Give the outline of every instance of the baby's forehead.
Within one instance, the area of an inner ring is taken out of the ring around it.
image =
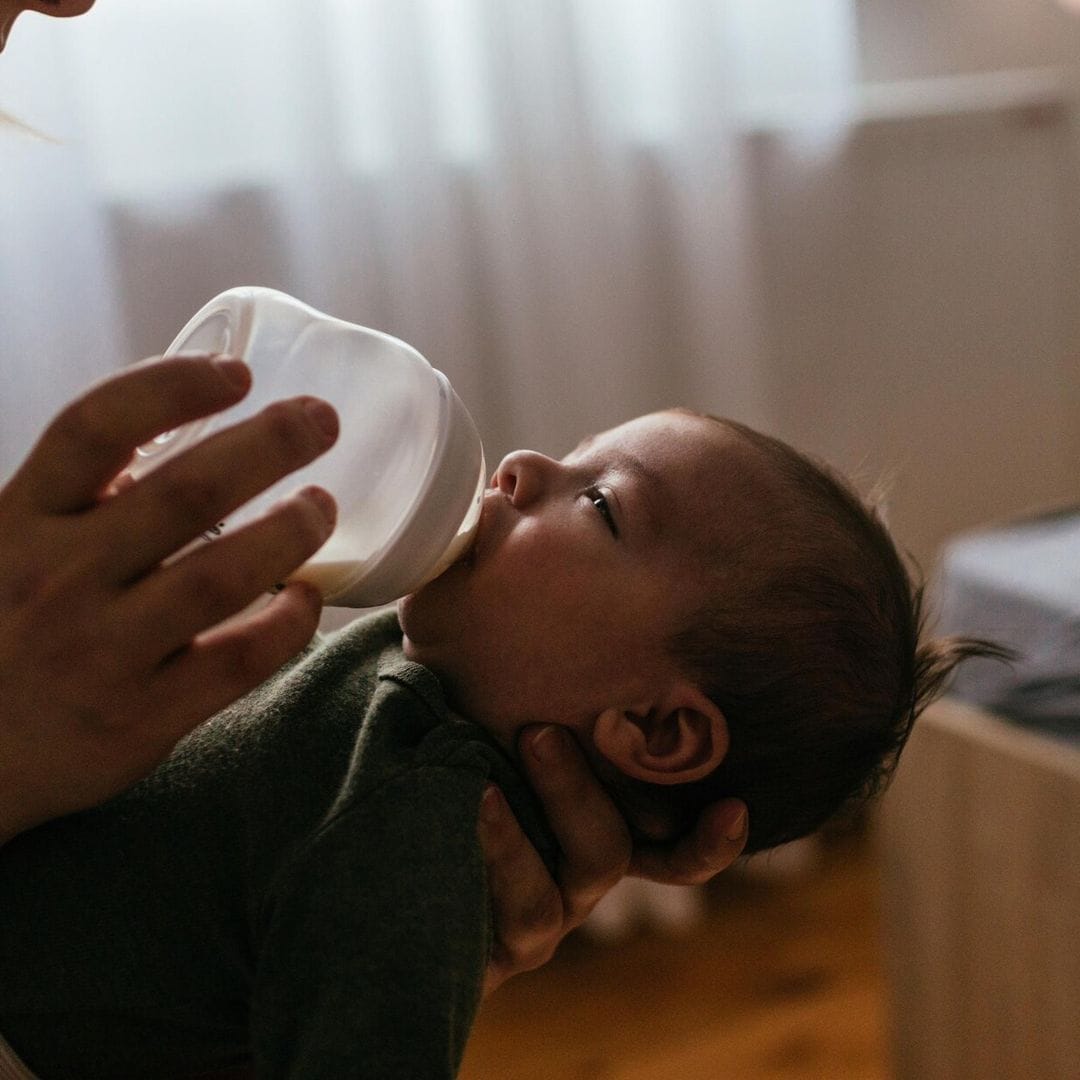
[[[681,410],[668,410],[645,415],[583,438],[568,457],[620,455],[631,454],[649,470],[672,477],[681,476],[711,488],[717,485],[766,483],[766,467],[760,455],[733,429],[720,419]]]
[[[617,447],[631,446],[645,459],[677,453],[690,454],[712,450],[722,452],[735,435],[720,421],[710,417],[679,410],[666,410],[640,416],[605,429],[584,436],[571,451],[571,456]]]
[[[734,530],[750,526],[769,505],[774,505],[780,490],[773,465],[736,430],[722,420],[680,410],[670,410],[641,417],[582,439],[572,456],[619,459],[620,455],[631,455],[642,467],[642,472],[652,477],[666,509],[670,538],[679,534],[713,543],[732,537]]]

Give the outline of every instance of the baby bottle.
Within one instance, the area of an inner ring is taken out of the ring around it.
[[[232,529],[257,516],[295,487],[314,482],[328,490],[339,504],[336,529],[320,551],[292,576],[316,584],[328,605],[362,608],[387,603],[411,592],[440,574],[465,552],[475,532],[487,475],[482,446],[473,421],[447,379],[410,346],[391,336],[328,316],[279,291],[258,287],[238,287],[222,293],[197,312],[167,349],[166,356],[188,351],[222,353],[244,358],[253,373],[251,393],[234,408],[165,433],[139,449],[129,471],[137,478],[201,439],[252,414],[279,398],[308,394],[328,400],[340,414],[340,437],[333,448],[314,462],[279,482],[232,514],[220,529]]]

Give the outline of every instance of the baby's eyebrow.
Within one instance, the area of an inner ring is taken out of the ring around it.
[[[667,490],[667,484],[663,477],[634,454],[623,451],[614,453],[612,463],[616,469],[630,475],[637,480],[636,490],[640,496],[638,500],[644,510],[649,528],[655,534],[659,535],[664,517],[662,510],[663,497]]]
[[[664,517],[661,506],[663,496],[667,490],[667,485],[663,477],[638,457],[628,451],[612,451],[609,461],[614,469],[630,475],[637,481],[640,498],[650,530],[656,534],[660,533]],[[579,442],[569,456],[579,455],[588,450],[596,441],[596,435],[588,435]]]

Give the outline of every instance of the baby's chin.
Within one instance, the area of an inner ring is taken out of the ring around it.
[[[440,575],[398,600],[396,606],[398,619],[404,632],[415,640],[425,641],[434,636],[441,636],[451,632],[460,614],[462,599],[469,593],[469,581],[464,564],[460,561],[453,564]]]
[[[423,632],[424,619],[423,612],[424,608],[422,590],[399,599],[396,603],[396,614],[403,636],[403,646],[408,659],[423,662],[417,654],[417,650],[428,635]]]

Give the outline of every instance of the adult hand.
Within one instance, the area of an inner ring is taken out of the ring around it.
[[[209,357],[184,357],[136,366],[99,384],[61,412],[0,495],[0,843],[31,825],[104,801],[153,769],[187,731],[262,681],[307,643],[316,628],[321,602],[313,587],[291,583],[264,609],[220,625],[310,558],[330,533],[336,511],[331,497],[318,489],[306,489],[282,501],[262,518],[166,562],[243,502],[330,448],[337,436],[337,417],[327,404],[308,397],[274,404],[257,415],[200,443],[134,483],[115,484],[137,446],[173,427],[232,406],[250,389],[250,372],[240,361]]]
[[[555,726],[526,729],[519,738],[519,749],[532,786],[540,797],[563,855],[554,881],[496,787],[488,787],[481,810],[480,833],[491,891],[496,940],[484,981],[485,996],[513,975],[539,967],[548,960],[567,933],[581,924],[604,894],[627,873],[670,884],[700,884],[731,865],[742,852],[748,834],[745,804],[729,798],[704,810],[694,832],[670,847],[632,848],[631,837],[623,817],[596,778],[572,736]]]

